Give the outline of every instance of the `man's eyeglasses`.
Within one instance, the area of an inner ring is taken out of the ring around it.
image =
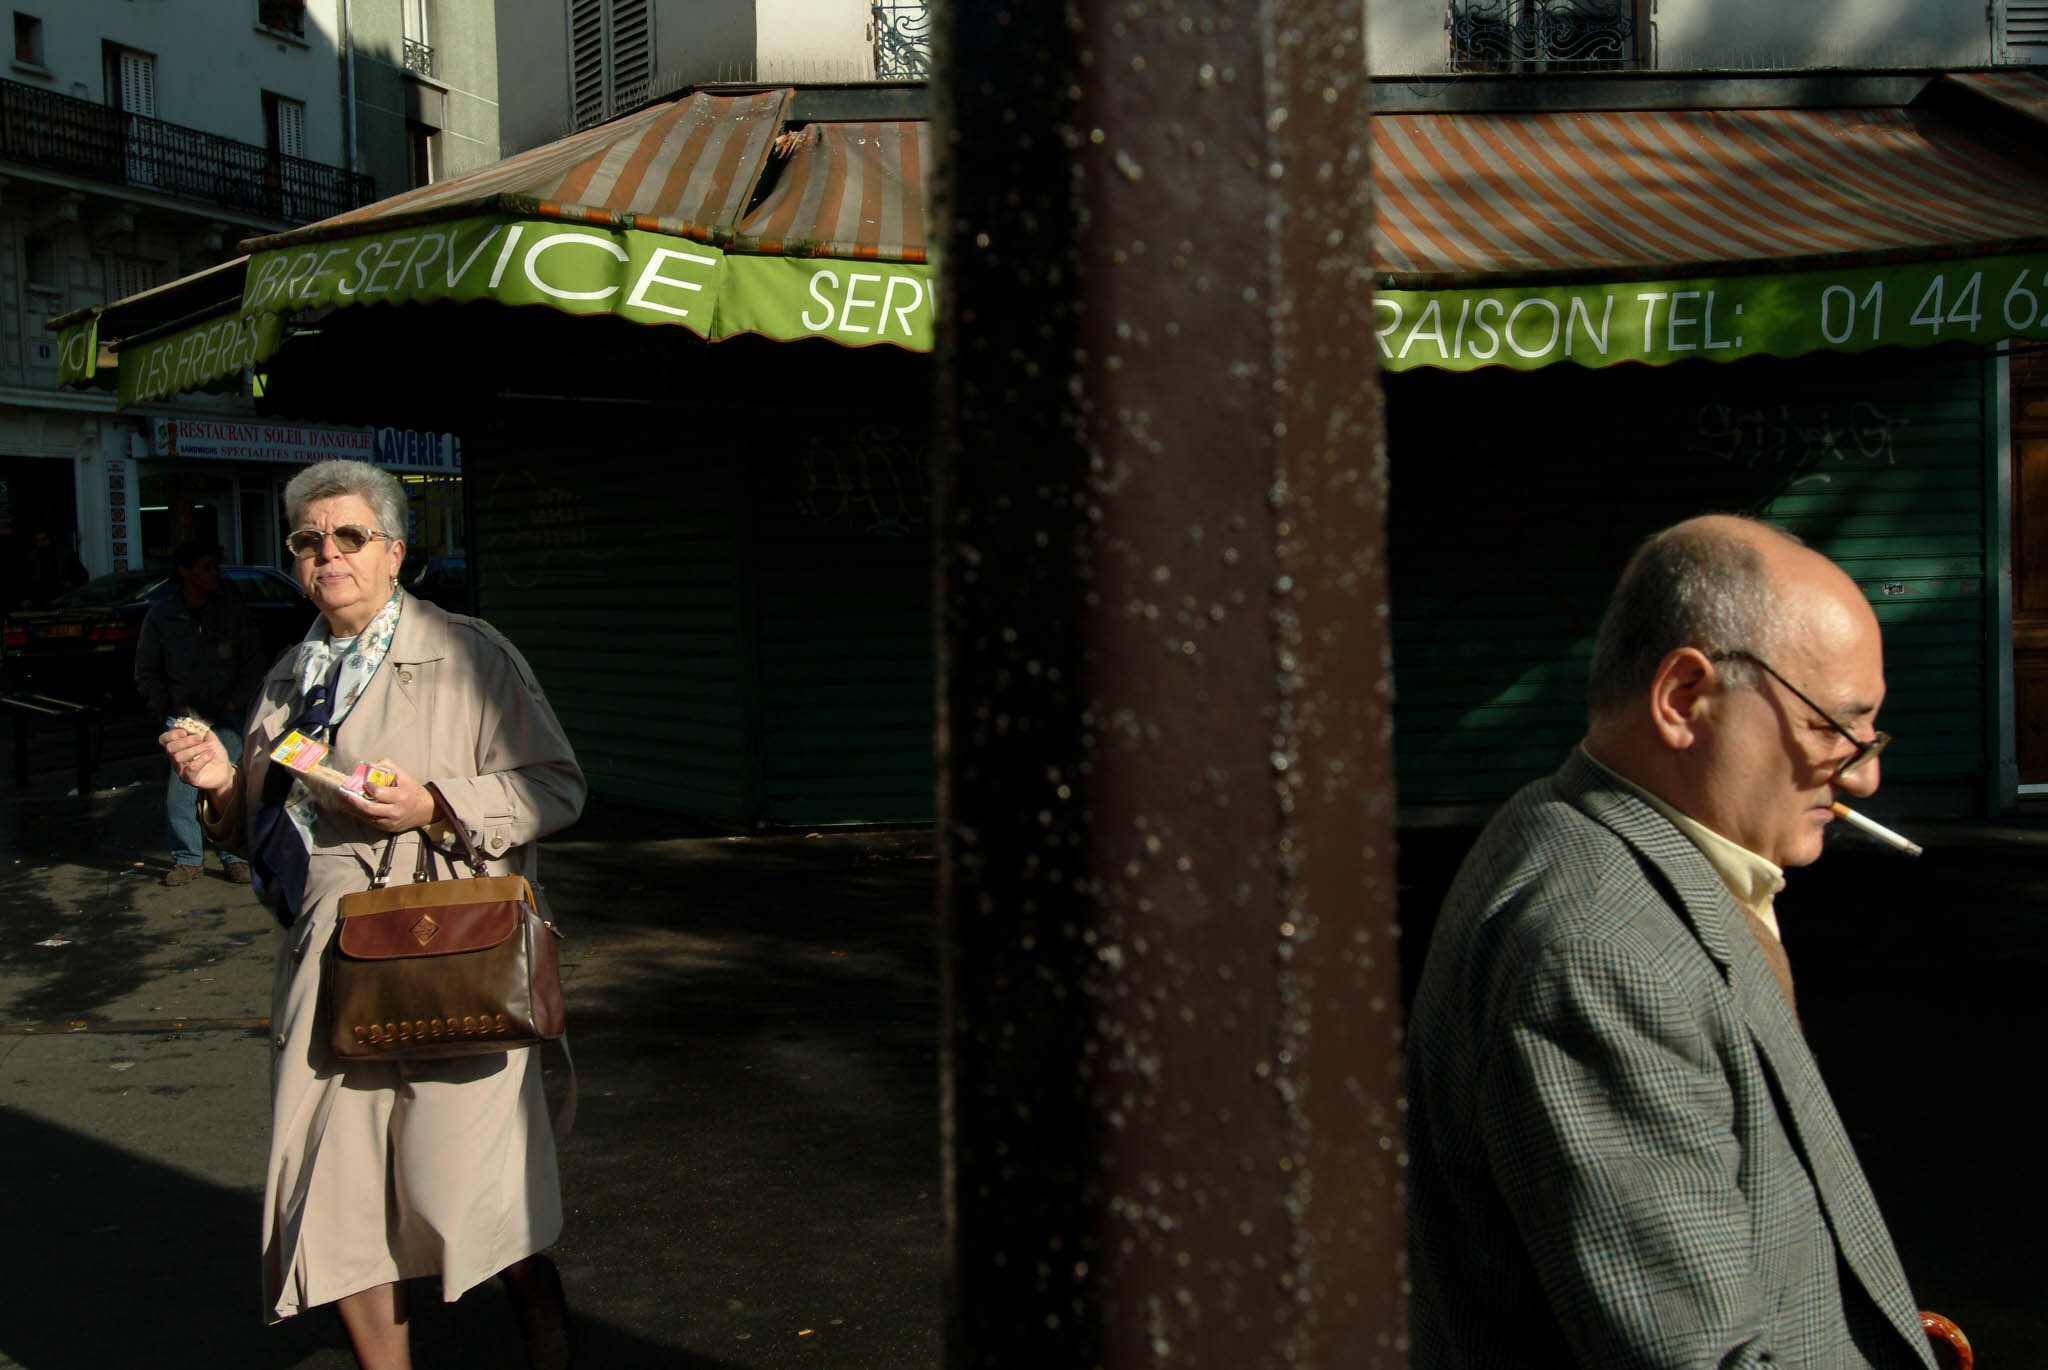
[[[1746,651],[1732,650],[1710,653],[1709,660],[1717,663],[1730,660],[1746,661],[1758,667],[1774,678],[1858,750],[1835,769],[1834,778],[1840,779],[1879,755],[1892,739],[1889,733],[1877,730],[1869,740],[1860,739],[1762,659]]]
[[[314,556],[319,552],[325,540],[331,537],[338,551],[347,554],[357,553],[372,540],[389,539],[389,535],[381,531],[352,524],[342,524],[327,530],[305,528],[294,531],[285,540],[286,549],[296,558],[302,559]]]

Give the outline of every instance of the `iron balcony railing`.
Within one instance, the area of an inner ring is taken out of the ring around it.
[[[419,40],[408,37],[403,40],[403,63],[405,69],[431,78],[436,75],[435,51],[433,47]]]
[[[1503,71],[1627,68],[1641,66],[1641,30],[1637,22],[1637,0],[1452,0],[1447,17],[1452,70]]]
[[[322,219],[371,202],[375,197],[372,177],[187,127],[0,79],[0,157],[293,223]]]
[[[926,0],[875,0],[870,8],[877,79],[927,78],[932,74],[931,17]]]

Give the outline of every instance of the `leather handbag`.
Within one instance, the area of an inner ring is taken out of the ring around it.
[[[566,1026],[559,970],[558,931],[539,914],[530,885],[522,875],[490,876],[472,838],[435,785],[427,785],[438,815],[459,836],[473,877],[435,879],[431,848],[423,837],[412,883],[387,887],[397,837],[388,842],[369,889],[342,896],[324,984],[331,1054],[344,1061],[433,1059],[493,1053],[562,1036]]]

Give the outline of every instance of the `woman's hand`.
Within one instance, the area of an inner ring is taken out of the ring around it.
[[[216,813],[221,812],[232,797],[235,769],[219,739],[212,732],[196,733],[175,727],[159,735],[157,741],[165,751],[180,779],[208,796]]]
[[[393,773],[394,781],[389,785],[365,784],[360,795],[344,791],[360,816],[384,833],[397,833],[425,826],[435,820],[435,809],[432,798],[423,784],[389,758],[383,758],[372,764]]]

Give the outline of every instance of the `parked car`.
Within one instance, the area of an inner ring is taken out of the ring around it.
[[[141,704],[133,679],[135,652],[144,618],[151,606],[178,591],[178,580],[164,569],[114,571],[55,598],[43,609],[16,609],[7,615],[0,661],[7,690],[26,690],[98,706],[124,709]],[[303,636],[315,612],[292,577],[269,567],[229,564],[221,566],[222,580],[247,602],[268,655],[274,657]]]
[[[417,575],[408,584],[408,591],[418,598],[432,602],[452,613],[469,614],[471,601],[465,554],[458,552],[428,559]]]

